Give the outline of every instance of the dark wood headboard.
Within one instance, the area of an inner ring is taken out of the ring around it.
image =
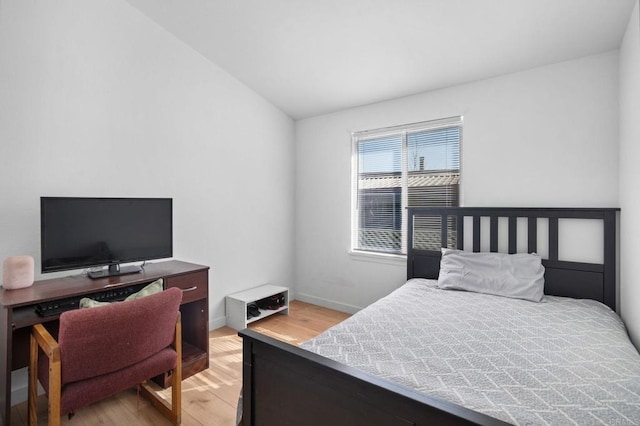
[[[540,218],[548,220],[548,257],[542,261],[545,268],[545,294],[578,298],[594,299],[605,304],[615,311],[616,307],[616,284],[617,216],[620,208],[508,208],[477,207],[408,207],[408,228],[407,279],[419,277],[437,279],[439,271],[441,254],[440,250],[433,247],[433,240],[426,249],[417,236],[420,230],[413,225],[430,219],[440,223],[439,237],[439,247],[463,249],[465,232],[472,232],[473,252],[480,252],[481,241],[486,241],[487,235],[481,235],[481,218],[486,217],[489,221],[489,251],[498,252],[498,220],[505,217],[508,221],[508,254],[516,253],[518,237],[517,230],[517,219],[524,218],[527,222],[527,234],[521,236],[527,240],[527,252],[537,252],[538,230],[537,222]],[[559,240],[558,219],[593,219],[602,221],[604,230],[603,263],[587,263],[559,260],[558,255]],[[471,217],[471,230],[465,228],[465,217]]]

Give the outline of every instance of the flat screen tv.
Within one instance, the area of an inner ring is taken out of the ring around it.
[[[91,278],[140,272],[140,266],[130,265],[121,267],[120,263],[127,263],[172,257],[172,198],[91,198],[69,197],[41,197],[41,268],[43,273],[95,267],[108,265],[109,268],[88,272]]]

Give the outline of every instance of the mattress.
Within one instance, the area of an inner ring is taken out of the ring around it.
[[[430,395],[517,425],[599,424],[614,425],[640,424],[640,356],[630,341],[623,323],[615,313],[599,302],[547,296],[540,303],[469,292],[438,289],[436,280],[412,279],[391,294],[302,345],[307,350]]]

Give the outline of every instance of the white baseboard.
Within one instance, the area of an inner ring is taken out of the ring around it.
[[[11,393],[11,404],[16,405],[27,401],[28,397],[28,384],[26,381],[24,384],[20,383],[19,386],[13,387]]]
[[[18,370],[12,372],[11,400],[11,405],[16,405],[27,401],[28,397],[28,368],[25,368]],[[38,382],[38,395],[41,395],[45,393],[41,385]]]
[[[304,302],[313,304],[317,305],[342,312],[353,314],[364,308],[326,299],[311,295],[302,293],[296,293],[296,299]]]
[[[225,326],[226,324],[226,318],[227,317],[223,316],[222,317],[212,318],[210,318],[209,325],[209,331],[211,331]]]

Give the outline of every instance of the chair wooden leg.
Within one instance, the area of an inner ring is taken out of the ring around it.
[[[37,426],[37,388],[38,382],[37,378],[38,360],[38,345],[36,340],[31,334],[30,339],[30,353],[28,391],[28,410],[29,426]]]
[[[61,414],[60,410],[61,406],[61,368],[60,361],[50,361],[49,366],[49,383],[48,406],[48,426],[60,426]]]
[[[44,353],[49,358],[49,378],[48,401],[48,424],[54,426],[60,425],[61,382],[61,370],[60,351],[59,346],[42,324],[37,324],[33,326],[30,336],[30,351],[29,370],[28,393],[28,407],[29,425],[34,426],[37,424],[37,406],[38,362],[39,348],[42,348]]]
[[[177,357],[176,367],[173,370],[171,376],[171,407],[166,401],[159,397],[146,381],[140,385],[140,390],[142,395],[146,398],[166,417],[175,425],[181,424],[181,392],[182,370],[182,341],[180,315],[178,315],[178,319],[176,323],[175,337],[173,346],[176,351]]]
[[[151,387],[146,381],[140,384],[140,392],[154,407],[160,411],[163,416],[170,420],[172,424],[177,425],[181,423],[180,409],[172,405],[171,408],[168,403],[160,397],[152,387]],[[172,403],[174,399],[174,390],[172,387]]]
[[[177,364],[172,375],[172,411],[177,420],[177,424],[181,424],[181,393],[182,371],[182,350],[181,319],[180,312],[178,316],[175,329],[174,345],[177,355]]]
[[[172,381],[172,412],[176,420],[176,425],[179,425],[181,422],[181,374],[176,373],[174,369]],[[180,365],[181,361],[177,364]]]

